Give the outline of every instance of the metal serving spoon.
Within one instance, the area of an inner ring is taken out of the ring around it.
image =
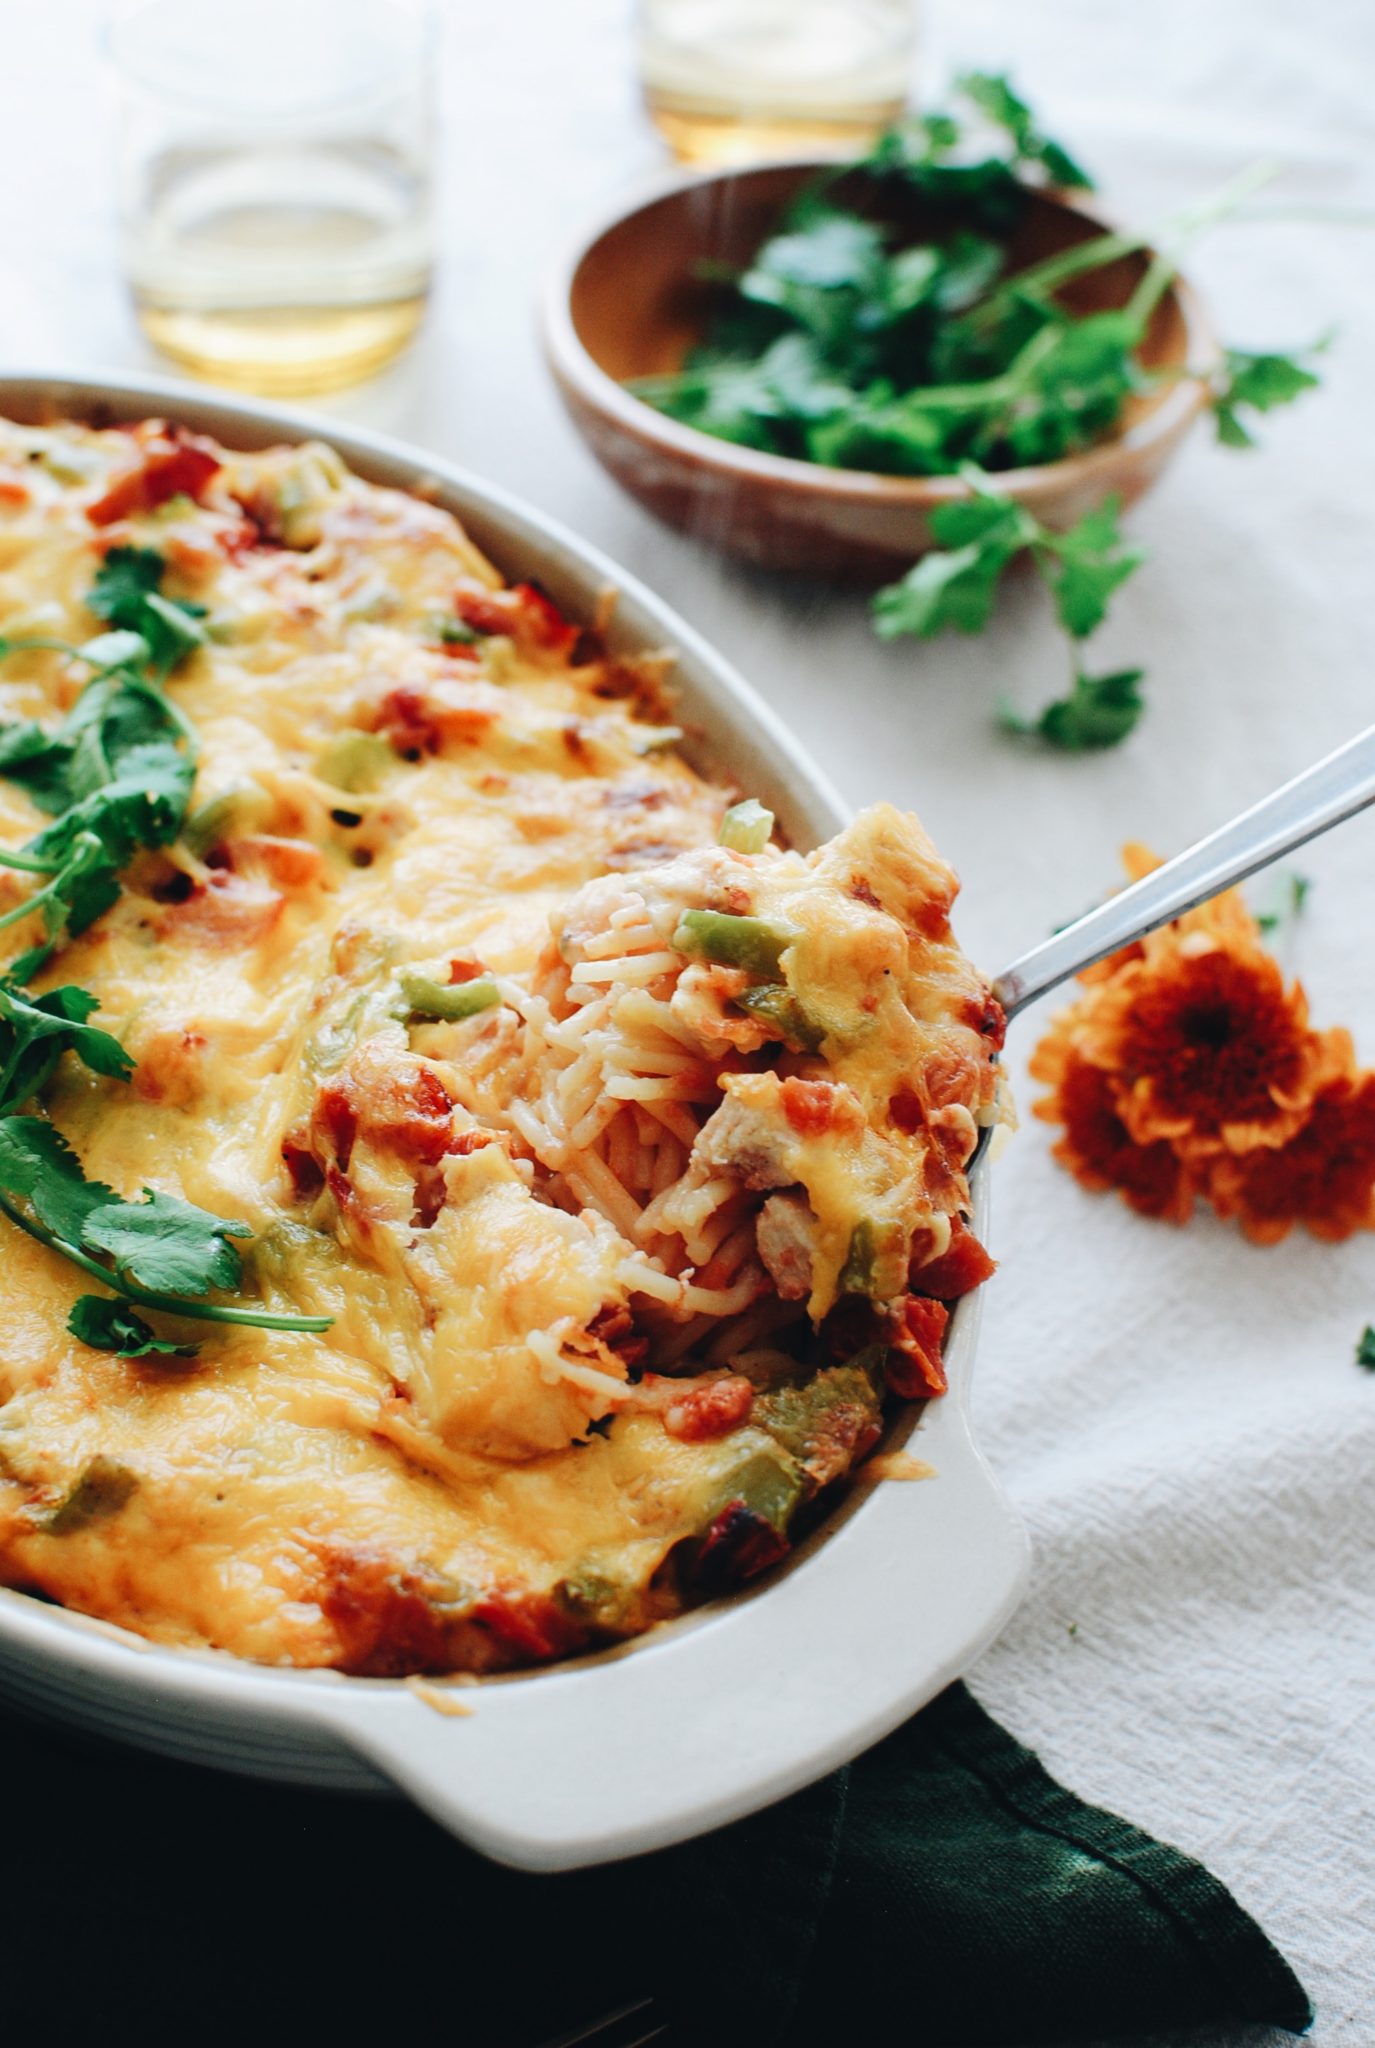
[[[1010,1019],[1055,987],[1110,953],[1131,943],[1375,803],[1375,726],[1371,726],[1224,826],[1018,958],[995,979],[992,989]]]

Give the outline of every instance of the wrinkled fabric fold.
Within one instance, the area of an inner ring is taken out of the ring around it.
[[[57,1731],[0,1720],[8,1794],[7,2016],[19,2023],[61,2011],[68,2026],[105,2024],[121,2010],[151,2031],[213,2007],[218,2026],[345,2028],[452,2025],[466,2048],[537,2048],[615,2006],[651,1996],[672,2048],[761,2048],[868,2040],[947,2048],[1068,2048],[1166,2030],[1183,2045],[1203,2027],[1254,2022],[1301,2032],[1312,2016],[1303,1987],[1254,1921],[1198,1862],[1067,1791],[958,1684],[854,1764],[766,1811],[687,1845],[596,1870],[545,1878],[504,1870],[463,1848],[405,1804],[272,1788],[80,1742]],[[661,1731],[665,1770],[672,1770],[672,1731]],[[79,1929],[81,1978],[69,1967]]]

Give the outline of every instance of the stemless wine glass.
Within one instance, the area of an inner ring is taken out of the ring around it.
[[[130,0],[111,14],[107,41],[117,80],[117,181],[125,268],[140,324],[154,344],[198,376],[261,393],[320,393],[374,373],[410,340],[423,314],[432,271],[431,172],[434,19],[422,0]]]
[[[898,117],[907,100],[916,41],[918,0],[639,0],[639,61],[645,102],[659,130],[679,157],[697,163],[740,163],[777,155],[849,152]]]

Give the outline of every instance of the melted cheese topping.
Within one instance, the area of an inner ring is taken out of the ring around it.
[[[828,1016],[827,1058],[714,1076],[709,1101],[764,1109],[795,1152],[767,1184],[805,1190],[815,1228],[809,1279],[816,1314],[831,1303],[860,1218],[944,1249],[975,1127],[994,1103],[983,988],[948,937],[952,882],[912,822],[883,811],[818,857],[708,855],[726,799],[670,751],[655,663],[617,663],[525,585],[508,591],[451,516],[415,498],[362,484],[323,446],[230,455],[195,492],[158,496],[158,431],[0,426],[0,633],[84,641],[98,628],[84,600],[110,546],[156,547],[168,564],[167,594],[204,604],[209,637],[169,685],[202,743],[192,814],[176,847],[135,857],[120,898],[38,981],[85,985],[138,1066],[126,1085],[65,1060],[43,1103],[94,1176],[131,1198],[150,1185],[252,1226],[244,1292],[271,1310],[332,1316],[323,1337],[172,1324],[201,1348],[195,1362],[133,1362],[87,1349],[65,1327],[82,1276],[0,1218],[7,1284],[0,1305],[0,1577],[171,1643],[217,1645],[260,1660],[383,1672],[508,1664],[641,1627],[679,1602],[664,1562],[746,1500],[782,1529],[800,1483],[776,1436],[708,1374],[694,1427],[632,1383],[633,1352],[588,1330],[700,1307],[678,1240],[626,1237],[616,1204],[569,1192],[520,1123],[542,975],[570,973],[556,944],[581,890],[664,873],[658,903],[675,902],[674,860],[743,861],[754,909],[797,927],[787,980]],[[0,714],[51,721],[74,702],[86,671],[56,650],[13,653],[0,670]],[[854,1114],[808,1136],[769,1106],[789,1073],[827,1072]],[[456,1021],[407,1014],[407,987],[457,987],[493,979],[496,1001]],[[825,1458],[808,1439],[805,1470],[841,1470],[873,1435],[841,1401]],[[0,843],[19,846],[45,822],[18,785],[0,779]],[[927,1074],[951,1066],[935,1096],[922,1082],[920,1142],[888,1113],[901,1077]],[[930,1181],[940,1116],[960,1123],[939,1188]],[[730,1178],[694,1149],[684,1186]],[[29,878],[0,870],[0,908],[23,900]],[[38,929],[24,919],[3,936],[16,956]]]

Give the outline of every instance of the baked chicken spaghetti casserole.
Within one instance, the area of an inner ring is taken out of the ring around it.
[[[950,935],[955,880],[913,818],[881,805],[811,854],[778,846],[767,810],[703,779],[678,755],[659,661],[614,659],[596,626],[566,621],[535,586],[506,586],[447,511],[356,478],[321,444],[238,454],[155,421],[130,429],[0,427],[0,1581],[167,1642],[371,1675],[512,1668],[629,1636],[781,1558],[816,1498],[874,1448],[887,1403],[939,1395],[947,1305],[991,1270],[969,1226],[968,1160],[999,1107],[1000,1009]]]

